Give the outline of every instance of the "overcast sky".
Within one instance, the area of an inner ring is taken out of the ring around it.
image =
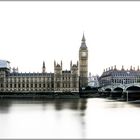
[[[67,2],[49,2],[36,2],[0,2],[0,59],[5,59],[10,61],[12,67],[18,67],[20,72],[41,72],[43,60],[46,64],[46,68],[47,72],[54,72],[54,60],[60,63],[61,60],[63,60],[63,69],[70,69],[70,63],[71,59],[75,64],[78,59],[78,54],[81,43],[83,32],[85,33],[86,42],[89,52],[89,72],[95,75],[97,74],[101,75],[104,68],[116,65],[119,69],[123,64],[125,68],[129,68],[132,65],[136,67],[140,64],[140,2],[121,2],[117,1],[109,2],[99,2],[95,1],[91,2]]]

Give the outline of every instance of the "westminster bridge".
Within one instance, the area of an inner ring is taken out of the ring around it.
[[[98,90],[101,96],[102,95],[103,95],[107,97],[123,98],[128,100],[129,99],[136,99],[136,100],[140,99],[140,83],[132,83],[130,84],[120,84],[110,85],[99,88],[99,90]]]

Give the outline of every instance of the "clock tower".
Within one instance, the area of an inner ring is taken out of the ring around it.
[[[85,38],[84,33],[83,35],[82,42],[80,47],[79,50],[79,69],[80,83],[80,88],[82,88],[88,86],[88,51],[85,41],[86,41]]]

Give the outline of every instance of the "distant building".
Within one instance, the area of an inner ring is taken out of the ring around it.
[[[94,75],[92,76],[90,72],[88,80],[88,86],[97,88],[98,86],[99,88],[99,76],[98,75]]]
[[[82,87],[86,87],[88,84],[88,74],[87,76],[88,70],[88,52],[87,47],[85,43],[85,38],[83,34],[83,36],[81,46],[79,50],[79,62],[78,64],[78,60],[76,64],[72,64],[72,60],[70,63],[70,70],[63,70],[63,65],[61,60],[61,64],[56,63],[56,61],[54,61],[54,73],[47,73],[45,65],[45,62],[43,62],[42,71],[42,73],[20,73],[18,72],[18,68],[13,68],[12,72],[10,66],[10,61],[0,60],[0,92],[54,92],[52,91],[59,92],[78,92],[79,90],[79,86]]]
[[[104,70],[103,74],[100,76],[99,81],[100,87],[102,87],[110,85],[126,84],[136,83],[140,83],[140,71],[139,67],[136,69],[131,66],[129,70],[125,70],[123,66],[122,65],[122,69],[120,70],[117,69],[116,66],[114,68],[112,67],[108,69]]]

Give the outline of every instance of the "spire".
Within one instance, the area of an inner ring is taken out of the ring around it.
[[[83,48],[87,48],[85,41],[87,41],[85,39],[84,32],[83,35],[81,42],[82,40],[81,47]]]
[[[72,66],[72,61],[71,59],[70,66],[71,68]]]
[[[86,40],[85,39],[84,32],[83,34],[82,43],[85,43]]]
[[[45,62],[43,61],[42,73],[45,73],[46,71]]]
[[[43,60],[43,68],[45,68],[45,62]]]

